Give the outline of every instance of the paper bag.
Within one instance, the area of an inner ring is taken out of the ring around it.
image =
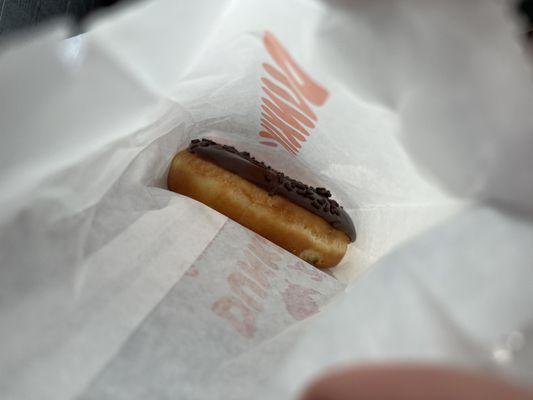
[[[3,153],[7,156],[0,183],[2,189],[0,305],[2,355],[0,387],[8,398],[234,398],[249,398],[260,386],[306,328],[310,318],[392,248],[458,211],[461,205],[423,176],[406,152],[400,138],[406,134],[401,112],[381,95],[396,82],[388,75],[374,77],[382,88],[357,89],[342,77],[351,65],[364,65],[370,48],[377,46],[376,25],[366,26],[367,34],[351,38],[367,52],[350,51],[349,59],[328,60],[328,50],[342,51],[343,40],[338,27],[361,27],[361,21],[345,22],[341,4],[245,1],[180,3],[166,1],[146,3],[95,20],[88,33],[59,41],[52,37],[4,51],[0,70],[2,103],[10,106],[2,109]],[[340,265],[329,272],[319,271],[203,205],[165,189],[166,172],[173,155],[197,137],[208,137],[247,151],[268,164],[310,184],[329,187],[354,220],[359,236]],[[394,6],[386,22],[400,10],[409,16],[410,10]],[[264,395],[281,387],[280,396],[288,393],[283,386],[272,384]],[[248,387],[230,385],[247,376]],[[362,2],[368,13],[383,9]],[[47,81],[41,79],[39,71],[47,71]],[[413,56],[425,47],[413,48]]]

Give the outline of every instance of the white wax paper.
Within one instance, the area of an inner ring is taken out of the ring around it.
[[[352,339],[348,332],[361,332],[361,338],[390,322],[392,331],[409,319],[392,307],[373,313],[371,296],[379,296],[380,304],[409,304],[412,310],[429,308],[438,293],[442,298],[442,315],[454,314],[459,293],[475,296],[470,287],[453,288],[464,279],[471,283],[487,260],[515,279],[497,292],[498,275],[487,288],[487,294],[464,311],[467,318],[513,289],[522,294],[531,282],[524,268],[529,222],[489,236],[499,224],[511,223],[505,214],[489,210],[470,225],[486,229],[487,236],[473,234],[460,215],[450,222],[453,233],[440,238],[438,229],[407,246],[407,241],[456,213],[463,206],[426,177],[431,173],[458,195],[495,200],[509,208],[528,209],[531,186],[527,178],[530,119],[527,71],[505,7],[495,2],[442,2],[430,7],[423,2],[367,2],[244,1],[140,3],[93,20],[88,33],[57,41],[57,31],[28,43],[6,47],[0,55],[1,142],[0,205],[0,392],[7,398],[69,399],[74,398],[283,398],[297,392],[306,379],[341,353],[351,360],[401,356],[451,360],[465,327],[446,320],[422,319],[396,335],[377,337],[373,346]],[[239,147],[292,176],[318,186],[328,186],[353,218],[359,234],[342,263],[328,274],[316,270],[203,205],[166,190],[165,180],[170,158],[193,138],[206,136]],[[281,68],[265,45],[272,36],[328,95],[309,104],[316,118],[297,154],[261,144],[262,79],[274,79],[265,64]],[[525,294],[502,303],[510,316],[504,329],[522,329],[523,314],[513,314],[512,307],[530,299]],[[401,255],[390,254],[376,272],[355,283],[347,297],[342,289],[402,242]],[[475,320],[474,341],[494,333],[498,319]],[[395,352],[424,337],[415,335],[421,330],[431,332],[418,351]],[[464,253],[473,239],[497,253]],[[343,327],[334,344],[321,318]],[[414,260],[420,263],[419,240],[428,253],[427,267],[410,268]],[[446,291],[439,293],[433,281],[448,267]],[[398,297],[388,302],[386,284],[393,278]],[[477,365],[471,352],[456,357],[466,364]],[[409,276],[424,287],[414,297]],[[507,240],[511,250],[499,252],[498,241]],[[510,125],[511,142],[506,141],[506,120]],[[320,311],[337,296],[343,303],[333,304]],[[491,67],[505,59],[505,68]],[[454,254],[452,264],[442,254]],[[359,302],[359,313],[349,303]]]

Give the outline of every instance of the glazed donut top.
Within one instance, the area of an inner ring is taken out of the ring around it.
[[[208,139],[196,139],[191,141],[188,151],[219,166],[264,189],[271,195],[280,195],[320,217],[336,229],[345,232],[352,242],[356,240],[356,233],[354,225],[350,217],[343,208],[336,201],[332,199],[330,191],[321,187],[315,188],[293,179],[257,160],[247,152],[240,152],[231,146],[219,144]]]

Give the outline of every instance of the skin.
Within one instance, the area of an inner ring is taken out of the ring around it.
[[[533,400],[533,393],[492,377],[464,371],[428,365],[398,365],[356,366],[333,370],[315,380],[305,391],[300,400],[438,400]]]

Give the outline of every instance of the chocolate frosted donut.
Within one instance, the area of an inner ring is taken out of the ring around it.
[[[356,234],[352,220],[342,207],[331,198],[331,194],[326,188],[314,188],[291,178],[259,161],[246,152],[239,152],[233,146],[222,145],[207,139],[192,141],[187,149],[174,156],[168,177],[168,185],[169,189],[193,198],[211,207],[251,229],[315,266],[325,268],[338,264],[346,252],[347,244],[355,240]]]

